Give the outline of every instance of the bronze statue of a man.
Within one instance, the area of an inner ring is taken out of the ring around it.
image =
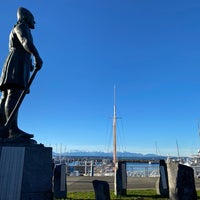
[[[17,102],[30,77],[30,74],[34,67],[38,68],[38,70],[41,68],[43,63],[36,48],[33,43],[33,40],[30,29],[35,29],[35,24],[34,17],[30,11],[22,7],[20,7],[17,12],[17,19],[18,19],[16,24],[11,31],[9,38],[9,53],[3,67],[2,73],[0,79],[0,89],[2,92],[0,103],[0,125],[2,128],[7,121]],[[18,110],[13,119],[9,128],[9,133],[8,137],[10,138],[18,136],[27,138],[31,138],[34,136],[31,134],[29,134],[19,129],[17,121],[18,115]],[[32,60],[32,55],[34,58],[34,65],[33,67]]]

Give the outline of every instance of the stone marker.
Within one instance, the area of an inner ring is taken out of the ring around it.
[[[179,162],[176,162],[169,160],[167,164],[168,175],[169,185],[169,199],[172,200],[195,200],[197,199],[197,195],[195,187],[194,172],[192,168],[178,163]]]
[[[96,180],[95,180],[91,183],[93,183],[93,185],[95,192],[95,199],[98,200],[110,200],[110,196],[109,185],[106,181]]]
[[[126,165],[126,161],[119,161],[118,164],[118,166],[116,174],[116,184],[117,192],[117,196],[125,196],[127,192],[127,178]]]
[[[66,177],[66,165],[64,164],[59,164],[61,165],[56,165],[54,171],[54,197],[57,198],[67,198],[67,194]]]
[[[18,147],[12,146],[0,146],[0,200],[51,200],[52,198],[52,149],[44,147],[41,145],[36,145],[32,146]]]
[[[169,195],[168,177],[167,170],[167,166],[165,162],[165,160],[160,160],[159,164],[159,168],[160,176],[156,184],[156,188],[157,194],[158,194],[164,197],[168,197]]]

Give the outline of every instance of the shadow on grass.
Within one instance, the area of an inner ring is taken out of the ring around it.
[[[139,198],[144,199],[161,199],[165,200],[168,199],[168,196],[163,196],[156,194],[156,191],[154,190],[128,190],[126,195],[123,198],[122,196],[119,198],[124,199],[135,199]],[[111,195],[111,198],[115,196]],[[115,199],[114,197],[113,199]]]
[[[122,199],[126,200],[130,199],[128,200],[135,199],[133,200],[137,199],[140,200],[138,199],[144,200],[148,200],[152,199],[151,200],[155,199],[162,200],[166,200],[170,199],[166,196],[164,197],[165,196],[155,195],[145,195],[139,194],[141,195],[135,194],[130,194],[122,197],[121,195],[121,197],[111,198],[111,200],[113,199],[114,200],[124,200]]]
[[[138,198],[142,198],[146,199],[144,198],[157,199],[164,199],[162,200],[170,198],[168,196],[154,195],[143,195],[139,194],[141,195],[135,194],[131,194],[127,195],[123,197],[122,196],[117,198],[121,199],[126,198],[124,199],[131,198],[129,199],[135,198],[133,199]],[[197,199],[200,200],[200,196],[197,196]]]
[[[142,197],[145,198],[143,197],[150,198],[168,198],[168,196],[152,195],[140,195],[134,194],[136,195],[132,194],[134,195],[129,195],[123,196],[127,198],[130,197]],[[123,198],[123,197],[122,196],[122,198]]]

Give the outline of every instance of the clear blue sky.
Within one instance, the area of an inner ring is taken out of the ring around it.
[[[197,125],[200,118],[200,0],[170,0],[166,1],[156,0],[62,0],[53,1],[45,0],[24,1],[2,0],[0,10],[0,22],[1,26],[0,41],[0,63],[2,67],[8,52],[8,38],[10,30],[16,22],[16,12],[18,7],[22,6],[30,9],[35,16],[36,24],[36,29],[32,31],[35,44],[39,51],[44,62],[43,67],[37,76],[31,88],[31,92],[25,99],[20,110],[19,122],[20,128],[35,135],[35,139],[40,143],[53,147],[62,145],[67,151],[75,149],[90,151],[94,150],[105,151],[109,148],[112,150],[111,136],[113,108],[113,89],[116,84],[116,93],[117,113],[120,118],[118,122],[119,149],[132,152],[149,153],[156,153],[156,147],[161,155],[177,155],[176,140],[178,143],[181,156],[196,153],[200,145]]]

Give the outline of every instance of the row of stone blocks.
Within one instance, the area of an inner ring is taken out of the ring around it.
[[[48,148],[41,145],[31,145],[29,146],[0,146],[0,200],[51,200],[52,198],[52,165],[52,148]]]
[[[53,175],[52,156],[52,148],[48,148],[41,145],[32,145],[28,146],[0,146],[0,200],[52,200],[52,179]],[[194,173],[192,168],[169,160],[166,165],[165,160],[160,160],[160,177],[158,183],[157,182],[158,194],[165,196],[169,196],[169,200],[196,200],[197,196],[195,186]],[[60,182],[60,180],[66,180],[58,178],[58,179],[54,181],[59,188],[57,189],[54,185],[54,189],[58,190],[63,187],[62,191],[66,194],[66,182]],[[57,176],[59,177],[61,169],[60,168]],[[57,175],[56,169],[54,175]]]
[[[169,159],[166,164],[164,160],[160,160],[160,177],[157,183],[157,193],[162,196],[169,197],[170,200],[197,200],[197,195],[195,185],[194,173],[193,168],[190,167],[179,163],[180,162],[173,161]]]

